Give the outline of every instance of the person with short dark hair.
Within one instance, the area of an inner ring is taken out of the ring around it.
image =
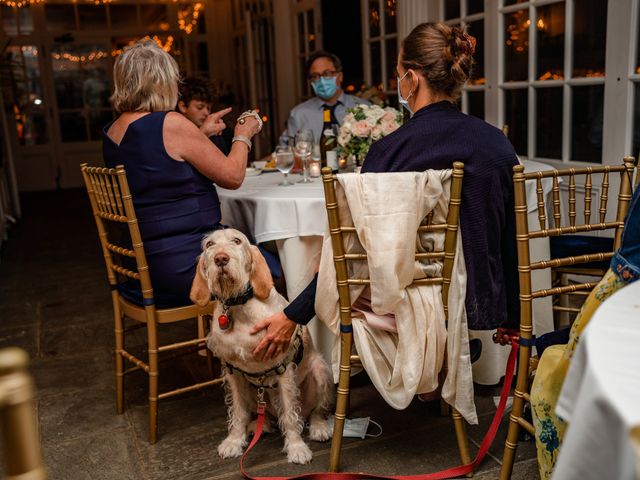
[[[297,132],[302,129],[309,129],[313,131],[315,141],[319,142],[324,122],[324,111],[329,109],[333,123],[340,124],[344,118],[348,109],[358,104],[369,104],[369,102],[353,95],[345,94],[342,89],[343,75],[343,68],[342,63],[336,55],[325,51],[318,51],[311,55],[307,61],[306,68],[308,80],[315,94],[312,98],[295,106],[290,113],[285,130],[280,137],[279,143],[284,146],[289,140],[294,138]]]
[[[191,77],[187,77],[179,83],[179,100],[175,110],[181,113],[192,122],[226,155],[230,152],[230,148],[229,144],[223,134],[227,127],[222,118],[225,115],[231,111],[231,108],[226,108],[217,112],[211,113],[212,106],[215,99],[212,93],[211,85],[205,80],[201,78]]]

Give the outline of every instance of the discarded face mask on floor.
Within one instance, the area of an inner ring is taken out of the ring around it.
[[[349,437],[365,439],[365,437],[379,437],[383,432],[381,425],[367,417],[363,417],[361,418],[345,419],[345,422],[343,432],[343,437]],[[368,434],[367,431],[370,423],[376,426],[379,430],[379,432],[375,434]],[[333,433],[334,421],[334,417],[330,416],[328,420],[328,425],[332,435]]]

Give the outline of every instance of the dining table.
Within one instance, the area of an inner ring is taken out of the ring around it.
[[[254,244],[275,241],[282,266],[289,300],[295,298],[310,282],[318,268],[324,235],[328,233],[328,223],[325,206],[324,192],[321,177],[315,177],[311,183],[296,183],[301,175],[289,175],[295,184],[288,186],[279,186],[284,177],[277,170],[267,171],[250,169],[241,187],[235,191],[217,187],[222,213],[222,222],[244,232]],[[480,338],[483,344],[481,356],[473,365],[474,381],[479,384],[496,385],[504,374],[509,352],[507,348],[493,343],[491,338],[494,331],[480,330],[470,330],[470,338]],[[315,316],[308,325],[316,347],[330,365],[335,336]],[[534,333],[538,335],[553,330],[551,297],[535,300],[533,305]],[[532,228],[538,229],[536,185],[534,181],[527,181],[526,188],[529,210],[529,222]],[[531,262],[549,257],[549,239],[536,239],[531,242]],[[549,270],[533,272],[532,282],[534,289],[551,288],[551,274]],[[525,172],[551,169],[551,166],[539,162],[524,160]],[[552,191],[552,179],[545,179],[542,184],[545,197]]]
[[[599,307],[582,333],[565,379],[556,408],[556,414],[568,423],[552,478],[565,480],[636,479],[640,477],[640,280],[624,287],[612,295]]]

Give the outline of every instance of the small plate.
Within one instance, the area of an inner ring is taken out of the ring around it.
[[[266,167],[261,169],[262,172],[277,172],[278,170],[278,169],[274,167],[270,168],[266,168]]]
[[[247,177],[260,175],[262,172],[263,171],[255,168],[249,167],[245,169],[247,170],[246,171],[245,176]]]

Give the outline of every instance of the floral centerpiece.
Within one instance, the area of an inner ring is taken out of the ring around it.
[[[354,156],[358,165],[363,161],[372,143],[389,134],[399,128],[403,120],[402,113],[391,107],[384,108],[374,105],[359,104],[349,110],[339,130],[338,141],[342,155],[346,157]]]

